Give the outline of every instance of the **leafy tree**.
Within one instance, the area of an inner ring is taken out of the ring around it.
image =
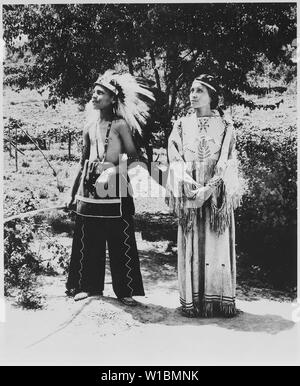
[[[32,58],[18,75],[15,68],[5,65],[5,76],[10,75],[9,82],[14,83],[19,87],[49,88],[51,104],[69,97],[86,100],[89,93],[89,88],[99,73],[113,67],[122,68],[126,67],[132,74],[152,79],[155,83],[157,90],[165,93],[167,99],[163,109],[157,119],[164,130],[164,140],[168,136],[171,118],[188,106],[188,87],[194,76],[202,72],[208,72],[218,76],[220,87],[224,96],[225,104],[230,104],[235,102],[247,104],[240,92],[252,93],[257,91],[247,77],[247,73],[253,69],[257,63],[258,55],[262,54],[272,63],[284,65],[289,59],[283,48],[292,42],[296,35],[296,7],[294,3],[195,4],[67,4],[37,5],[5,5],[3,14],[4,30],[4,39],[11,54],[21,56],[30,51]],[[28,39],[26,43],[16,46],[15,40],[25,35]]]

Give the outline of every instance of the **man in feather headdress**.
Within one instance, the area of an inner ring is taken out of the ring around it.
[[[138,160],[137,151],[133,139],[133,135],[136,130],[140,132],[140,123],[145,122],[148,116],[150,102],[154,101],[153,94],[139,83],[129,74],[118,74],[109,70],[95,81],[92,98],[86,107],[87,116],[83,134],[83,149],[79,172],[73,185],[69,207],[76,201],[76,219],[69,273],[67,284],[67,293],[75,296],[76,301],[95,294],[102,294],[104,286],[106,247],[107,242],[109,252],[113,289],[118,299],[127,305],[133,306],[137,304],[131,296],[143,296],[144,292],[135,237],[133,220],[134,208],[127,171],[128,166],[133,162]]]

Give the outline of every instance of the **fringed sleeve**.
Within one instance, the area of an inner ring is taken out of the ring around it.
[[[183,176],[185,167],[184,160],[182,142],[182,124],[180,120],[175,122],[175,123],[172,131],[168,140],[168,147],[169,169],[167,181],[166,186],[166,194],[165,199],[167,204],[173,212],[179,215],[182,208],[183,210]]]
[[[227,166],[226,167],[223,178],[226,193],[227,197],[227,201],[229,201],[233,209],[235,209],[240,205],[242,194],[242,187],[241,182],[239,177],[238,162],[236,147],[236,137],[234,129],[232,124],[231,134],[231,138],[229,146]]]
[[[230,223],[232,217],[231,214],[232,210],[236,209],[240,204],[242,190],[238,173],[238,163],[235,145],[236,139],[232,120],[227,117],[223,119],[225,126],[225,132],[218,164],[222,166],[216,170],[216,175],[220,175],[223,182],[218,190],[216,190],[212,196],[211,201],[210,223],[215,232],[219,234],[223,233]]]
[[[185,200],[194,197],[196,190],[201,186],[193,179],[190,162],[185,162],[182,141],[182,123],[179,119],[174,125],[173,129],[169,138],[168,143],[169,171],[166,186],[166,204],[178,215],[180,214],[180,210],[183,210],[183,204]]]

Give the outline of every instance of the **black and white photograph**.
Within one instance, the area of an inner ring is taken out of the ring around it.
[[[2,101],[1,160],[1,189],[0,366],[95,366],[109,370],[98,373],[98,382],[122,381],[128,383],[147,381],[200,381],[201,366],[300,366],[300,298],[298,285],[299,269],[297,262],[297,67],[299,60],[297,29],[298,2],[161,2],[43,1],[27,3],[8,1],[1,4]],[[164,366],[176,367],[176,371],[163,371]],[[127,372],[114,370],[121,365]],[[152,371],[138,372],[143,366]]]

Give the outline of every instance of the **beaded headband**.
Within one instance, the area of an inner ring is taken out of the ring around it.
[[[118,91],[112,84],[108,82],[103,79],[103,76],[99,76],[97,80],[94,84],[97,85],[103,86],[110,90],[112,92],[116,95],[118,95]]]
[[[195,79],[195,80],[207,87],[208,87],[214,91],[216,92],[216,89],[214,87],[198,78]]]
[[[141,84],[138,80],[128,73],[119,74],[112,70],[107,70],[104,74],[99,76],[94,85],[99,85],[105,87],[117,96],[116,101],[116,112],[117,116],[122,117],[127,123],[134,133],[135,129],[141,134],[141,125],[145,124],[149,115],[150,108],[156,100],[152,92]]]

